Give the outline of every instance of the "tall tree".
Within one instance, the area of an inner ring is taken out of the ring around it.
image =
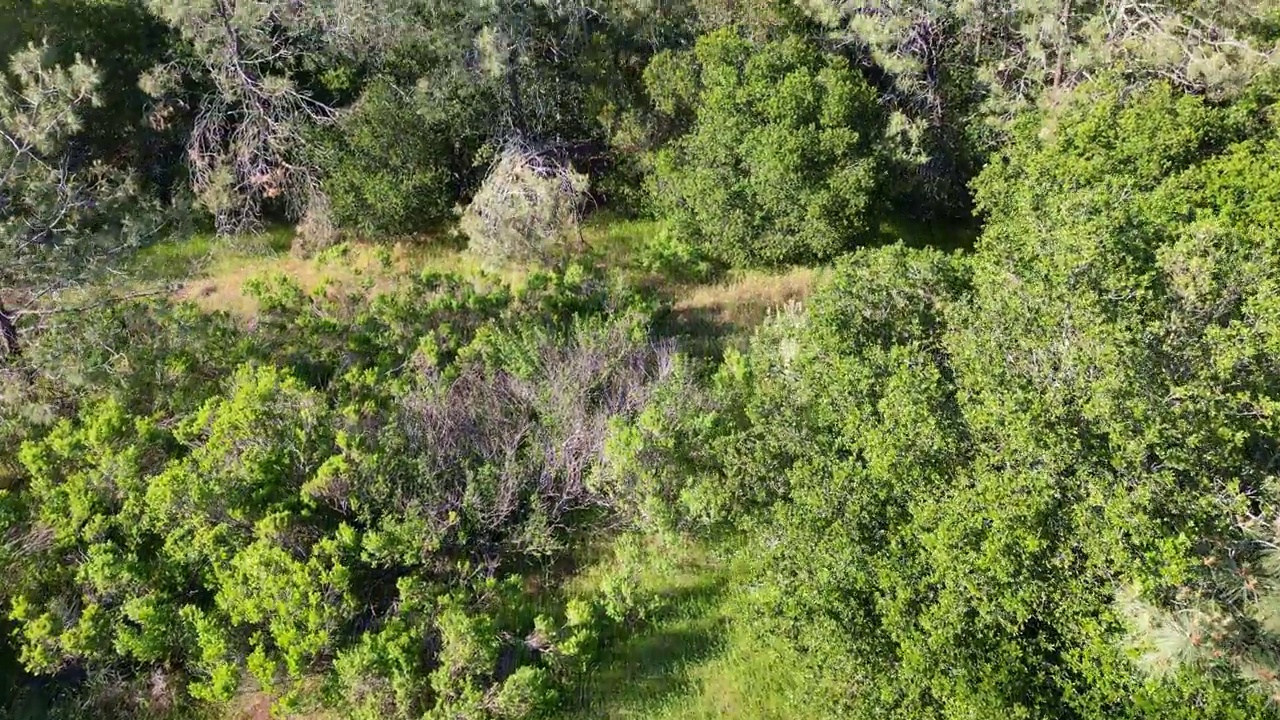
[[[46,61],[47,48],[32,46],[12,56],[7,80],[0,83],[0,332],[6,357],[20,354],[18,319],[35,306],[105,270],[140,240],[146,227],[132,211],[136,199],[133,182],[125,174],[98,161],[86,162],[79,157],[71,140],[81,128],[81,112],[101,103],[97,68],[80,59],[66,66],[52,66]]]
[[[1159,76],[1191,91],[1212,95],[1229,95],[1239,91],[1262,69],[1279,62],[1280,10],[1271,0],[1231,0],[1223,3],[1200,0],[1158,0],[1150,3],[1127,0],[1022,0],[1008,4],[979,0],[795,0],[800,5],[848,41],[862,44],[870,56],[903,85],[930,84],[931,60],[942,43],[955,43],[965,51],[956,57],[976,67],[992,94],[1012,104],[1033,102],[1044,89],[1065,90],[1103,71],[1119,67],[1134,76]]]
[[[411,3],[376,0],[147,0],[148,7],[183,37],[186,52],[153,69],[146,78],[145,88],[156,97],[175,96],[182,87],[196,87],[195,117],[187,152],[193,187],[204,206],[214,214],[219,232],[231,233],[255,227],[266,205],[279,203],[289,215],[299,215],[318,191],[317,172],[302,147],[307,127],[332,120],[335,110],[312,90],[312,79],[335,60],[359,55],[377,56],[404,26]]]
[[[1087,79],[1118,69],[1132,80],[1163,78],[1186,90],[1215,97],[1232,97],[1262,70],[1280,62],[1277,42],[1280,16],[1273,0],[1232,0],[1223,3],[1200,0],[1020,0],[1011,4],[982,0],[794,0],[805,11],[831,29],[838,42],[857,51],[884,72],[908,153],[916,155],[927,182],[936,185],[940,173],[962,188],[977,164],[966,161],[965,152],[990,147],[1017,112],[1046,98],[1057,98]],[[963,136],[985,125],[998,131],[986,139]]]

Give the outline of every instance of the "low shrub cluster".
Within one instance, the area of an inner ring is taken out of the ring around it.
[[[519,289],[435,274],[406,278],[392,291],[374,296],[306,293],[285,278],[266,279],[253,288],[262,310],[249,330],[227,317],[161,301],[103,307],[62,330],[43,333],[27,358],[33,383],[22,403],[6,405],[4,444],[18,458],[21,486],[0,491],[4,594],[22,667],[39,675],[79,674],[105,688],[91,697],[99,713],[184,714],[195,704],[224,703],[252,689],[266,692],[284,710],[326,705],[357,717],[531,717],[555,697],[556,686],[571,677],[584,621],[555,586],[536,587],[592,533],[617,522],[616,502],[594,481],[615,418],[635,414],[669,366],[669,348],[649,341],[645,308],[575,267],[562,274],[533,276]],[[64,356],[60,342],[72,337],[95,348]]]

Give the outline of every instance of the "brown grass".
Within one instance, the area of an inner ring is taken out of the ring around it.
[[[799,267],[780,273],[767,273],[756,271],[736,273],[720,283],[694,286],[681,293],[672,308],[678,313],[698,313],[708,320],[732,327],[743,328],[755,326],[764,320],[770,311],[794,302],[802,302],[809,296],[821,273],[819,269]]]
[[[483,271],[479,262],[464,251],[452,248],[428,247],[404,243],[391,245],[353,244],[341,253],[305,258],[282,254],[227,258],[215,261],[202,275],[185,283],[178,293],[178,297],[193,301],[206,310],[221,310],[245,317],[252,317],[257,311],[257,302],[245,292],[246,285],[253,279],[274,274],[282,274],[293,279],[307,292],[327,283],[340,288],[369,288],[373,293],[388,289],[397,275],[430,269],[477,278]],[[524,273],[511,272],[501,274],[507,281],[520,282]]]
[[[758,271],[737,272],[720,282],[679,288],[674,292],[672,311],[660,329],[663,334],[679,338],[683,351],[694,355],[715,358],[729,345],[744,348],[754,329],[767,319],[771,313],[792,303],[805,302],[825,271],[811,268],[794,268],[783,272],[769,273]]]

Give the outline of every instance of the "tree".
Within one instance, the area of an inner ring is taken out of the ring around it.
[[[309,87],[308,76],[338,58],[364,54],[368,62],[375,62],[381,50],[394,43],[409,21],[407,4],[384,1],[376,2],[264,0],[147,0],[149,8],[180,35],[188,52],[154,68],[145,80],[145,89],[158,99],[176,93],[175,102],[185,102],[178,91],[191,82],[199,88],[187,155],[193,187],[204,206],[214,214],[218,232],[233,233],[255,227],[266,206],[280,207],[290,216],[299,217],[319,188],[319,177],[313,161],[304,150],[308,127],[331,122],[335,110]]]
[[[885,126],[874,89],[842,57],[824,53],[795,36],[757,46],[727,28],[700,38],[693,51],[659,53],[646,70],[646,83],[658,111],[689,124],[689,131],[658,152],[652,184],[657,208],[687,240],[709,255],[732,265],[773,265],[831,258],[872,236],[876,229],[883,169],[877,147]]]
[[[126,174],[99,161],[78,158],[72,139],[81,128],[81,112],[100,103],[96,67],[78,59],[67,67],[50,67],[46,61],[46,48],[32,46],[10,58],[9,78],[0,84],[0,249],[0,331],[8,357],[20,354],[18,320],[22,313],[34,309],[35,304],[100,273],[117,261],[151,229],[141,223],[133,184]]]
[[[465,0],[457,4],[444,0],[432,0],[431,9],[443,4],[451,9],[441,12],[456,15],[456,23],[439,23],[440,41],[454,46],[454,57],[475,68],[483,79],[498,88],[500,96],[498,137],[503,141],[521,139],[527,142],[548,143],[558,138],[570,142],[576,139],[567,129],[583,121],[571,111],[582,90],[581,83],[573,82],[574,62],[589,39],[592,21],[599,17],[598,4],[587,0],[497,0]]]
[[[1278,59],[1275,46],[1277,18],[1270,3],[1254,0],[1213,3],[1177,0],[1152,3],[1133,3],[1120,0],[1029,0],[1008,6],[995,3],[942,0],[896,0],[890,3],[837,0],[796,0],[816,18],[844,33],[849,42],[863,43],[872,58],[906,87],[930,80],[931,60],[943,42],[959,43],[963,49],[953,60],[976,66],[989,92],[1007,108],[1034,103],[1042,90],[1064,90],[1117,65],[1135,76],[1160,77],[1189,90],[1217,96],[1237,95],[1260,70],[1273,66]]]
[[[489,135],[482,114],[483,100],[460,88],[441,108],[424,102],[421,92],[400,89],[387,78],[371,81],[354,105],[339,112],[336,124],[317,141],[311,150],[321,172],[321,187],[331,206],[333,218],[339,226],[382,235],[402,235],[429,230],[452,218],[457,201],[475,185],[474,159],[479,145]]]
[[[1278,18],[1267,0],[1242,0],[1225,3],[1173,0],[1141,4],[1122,0],[1026,0],[1015,3],[944,0],[794,0],[811,16],[833,30],[837,42],[861,55],[887,76],[887,85],[904,151],[914,160],[928,196],[964,206],[957,198],[1016,114],[1046,99],[1055,100],[1087,79],[1118,70],[1133,81],[1163,78],[1186,90],[1220,99],[1236,96],[1260,72],[1280,62],[1276,43]]]
[[[833,698],[833,716],[859,718],[1131,718],[1277,717],[1275,528],[1280,366],[1273,351],[1280,339],[1277,166],[1274,95],[1253,90],[1232,106],[1218,105],[1162,82],[1136,87],[1121,77],[1082,84],[1063,102],[1016,125],[1013,142],[975,182],[977,201],[989,221],[973,254],[950,256],[896,246],[861,250],[840,264],[803,313],[781,313],[757,333],[747,354],[730,353],[702,398],[676,388],[618,440],[638,487],[649,486],[685,527],[738,528],[747,556],[758,564],[758,633],[784,636],[801,649],[813,673],[846,691]]]
[[[0,14],[10,20],[0,32],[0,57],[7,58],[33,43],[47,45],[47,63],[56,66],[69,66],[79,57],[92,59],[100,79],[97,91],[99,105],[81,108],[82,125],[75,139],[79,152],[117,167],[127,166],[166,189],[179,158],[175,158],[173,134],[143,122],[148,110],[148,98],[137,85],[142,73],[164,58],[171,40],[167,27],[147,11],[144,0],[0,0]]]

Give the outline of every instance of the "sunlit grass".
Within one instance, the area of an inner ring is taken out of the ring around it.
[[[808,684],[799,655],[779,639],[760,634],[752,625],[749,593],[753,569],[748,557],[730,561],[697,545],[678,541],[655,551],[651,564],[638,577],[639,590],[660,597],[659,609],[627,635],[605,649],[555,717],[564,720],[694,720],[718,718],[749,720],[817,720],[824,717],[815,706],[815,689]],[[588,587],[593,576],[588,572],[584,577]]]
[[[208,310],[225,310],[248,317],[256,311],[256,303],[244,290],[251,279],[271,274],[287,275],[309,290],[326,283],[340,287],[384,288],[399,274],[433,270],[475,278],[496,276],[519,285],[529,269],[507,269],[495,272],[465,250],[465,243],[449,232],[436,237],[372,243],[354,241],[306,259],[290,254],[294,229],[284,226],[237,238],[219,238],[207,233],[158,243],[142,250],[130,272],[139,283],[172,283],[176,297],[192,300]],[[803,303],[825,275],[825,268],[797,267],[772,270],[729,271],[708,280],[679,267],[654,268],[646,250],[664,230],[662,222],[650,219],[629,219],[601,211],[587,220],[583,233],[587,246],[586,261],[664,297],[671,311],[659,319],[658,330],[683,342],[688,352],[715,357],[727,343],[741,344],[769,314],[794,303]],[[967,247],[973,243],[973,230],[966,225],[894,219],[880,229],[885,241],[901,239],[908,244],[948,248]]]
[[[306,258],[290,253],[294,236],[292,228],[280,227],[256,234],[222,239],[205,233],[158,243],[142,250],[129,273],[134,282],[142,285],[171,284],[176,298],[191,300],[207,310],[224,310],[249,318],[256,310],[256,301],[244,290],[253,279],[271,275],[286,275],[308,291],[324,285],[350,289],[360,288],[375,292],[388,288],[400,275],[431,270],[475,278],[495,276],[518,285],[527,273],[521,269],[491,271],[455,241],[346,242]]]

